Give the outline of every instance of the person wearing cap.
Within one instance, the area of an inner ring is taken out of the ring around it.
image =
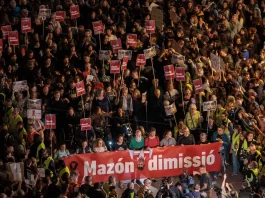
[[[54,161],[50,154],[51,153],[49,149],[45,149],[43,152],[43,155],[40,163],[45,169],[50,171],[50,175],[52,178],[55,174],[56,173]]]

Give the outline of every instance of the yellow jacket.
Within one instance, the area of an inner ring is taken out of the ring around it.
[[[200,123],[200,112],[198,111],[196,111],[194,116],[192,118],[190,112],[187,112],[184,122],[185,124],[190,130],[198,128]]]

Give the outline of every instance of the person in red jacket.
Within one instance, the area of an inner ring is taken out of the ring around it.
[[[147,149],[151,148],[155,148],[155,147],[159,146],[160,140],[159,142],[159,138],[160,137],[156,136],[156,129],[152,127],[151,127],[149,131],[149,135],[146,139],[145,137],[145,148]]]

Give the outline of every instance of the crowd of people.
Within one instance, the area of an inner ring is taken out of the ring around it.
[[[121,0],[56,0],[52,1],[36,0],[0,0],[0,27],[9,26],[18,32],[19,45],[12,45],[6,37],[6,32],[1,28],[2,47],[0,45],[0,151],[0,197],[66,197],[71,198],[84,197],[95,198],[118,197],[116,188],[122,188],[122,198],[146,197],[211,197],[211,191],[217,191],[221,197],[238,197],[238,193],[224,180],[222,188],[212,187],[212,180],[222,177],[228,167],[232,167],[232,176],[243,175],[243,190],[248,190],[254,196],[259,197],[265,189],[265,146],[265,93],[264,89],[265,73],[265,0],[202,0],[151,1]],[[199,175],[200,184],[192,184],[188,182],[191,178],[185,172],[179,183],[173,184],[173,177],[163,178],[162,187],[155,196],[150,189],[151,183],[157,180],[148,178],[142,183],[137,179],[140,188],[136,192],[133,181],[129,183],[125,190],[122,185],[116,185],[115,177],[110,177],[109,182],[103,183],[93,183],[93,178],[89,176],[85,177],[84,185],[77,182],[78,173],[70,171],[62,159],[75,154],[96,153],[125,150],[139,150],[176,145],[182,146],[200,144],[209,144],[215,142],[222,143],[220,154],[222,161],[222,171],[210,175],[204,165],[193,175]],[[131,57],[125,69],[114,75],[111,71],[110,60],[118,60],[118,54],[110,43],[120,38],[122,49],[131,51]],[[164,66],[172,64],[172,57],[180,57],[185,61],[174,62],[174,67],[185,67],[185,81],[166,80]],[[41,119],[28,118],[28,101],[41,99]],[[153,19],[152,12],[155,9],[163,13],[161,26],[157,17],[155,33],[149,34],[144,21]],[[8,163],[24,163],[24,175],[16,179],[10,177]],[[154,46],[156,55],[146,60],[146,64],[139,67],[136,63],[137,55]],[[45,114],[56,114],[56,129],[45,129]],[[31,32],[21,33],[21,19],[26,17],[31,19]],[[80,118],[91,118],[91,130],[82,133],[80,126]],[[205,101],[216,101],[216,110],[204,112],[202,108]],[[104,27],[104,33],[95,36],[93,22],[101,21]],[[127,46],[127,34],[137,34],[136,46]],[[70,9],[71,5],[78,5],[80,17],[71,19]],[[203,90],[197,94],[192,82],[196,79],[202,79]],[[82,80],[85,86],[85,94],[78,96],[76,86]],[[14,82],[26,81],[27,85],[23,91],[15,89]],[[109,52],[109,60],[101,61],[99,55],[101,49]],[[56,11],[66,11],[64,21],[57,22]],[[52,15],[40,16],[40,9],[49,10]],[[40,177],[39,167],[45,168],[45,177]],[[219,62],[213,61],[211,54],[219,58]],[[166,112],[169,105],[172,113]]]

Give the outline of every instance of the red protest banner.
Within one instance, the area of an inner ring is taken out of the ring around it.
[[[137,41],[137,34],[128,34],[127,37],[127,42],[126,40],[127,46],[136,47]]]
[[[128,56],[124,56],[123,59],[121,67],[121,70],[125,70],[127,67],[128,62],[129,58]]]
[[[76,83],[76,90],[77,96],[80,96],[86,93],[85,86],[84,85],[84,81],[79,81],[81,82]]]
[[[104,26],[102,22],[103,21],[95,21],[97,22],[92,22],[94,33],[96,35],[104,33]]]
[[[165,66],[164,67],[164,71],[166,80],[174,79],[175,77],[174,65],[167,65]]]
[[[45,117],[45,128],[48,129],[56,129],[56,115],[54,114],[46,114]]]
[[[110,72],[111,74],[115,74],[120,73],[120,60],[110,60]]]
[[[146,59],[144,54],[138,54],[137,57],[136,62],[136,66],[142,66],[146,64]]]
[[[19,42],[18,31],[9,31],[8,34],[8,39],[9,45],[19,45]]]
[[[3,52],[3,39],[0,39],[0,52]]]
[[[79,6],[77,5],[73,5],[70,7],[70,11],[71,19],[79,18],[80,17]]]
[[[31,18],[27,17],[26,18],[22,18],[21,21],[21,32],[24,33],[28,33],[32,31],[31,22]]]
[[[202,79],[195,79],[197,80],[193,80],[193,84],[195,89],[195,93],[197,94],[201,94],[199,93],[203,92],[202,81]]]
[[[147,20],[146,19],[145,24],[146,31],[148,34],[155,33],[155,20]]]
[[[121,39],[119,38],[115,40],[111,40],[111,45],[113,52],[114,53],[118,53],[119,50],[122,49]]]
[[[80,119],[81,132],[82,131],[91,130],[91,118],[82,118],[84,119]]]
[[[55,14],[55,21],[62,22],[66,19],[65,18],[66,15],[64,11],[56,11]]]
[[[148,151],[123,151],[113,152],[93,153],[74,155],[63,159],[69,168],[72,161],[78,164],[76,169],[80,173],[79,182],[86,176],[93,176],[93,182],[104,182],[108,181],[109,176],[114,176],[119,181],[146,178],[158,178],[179,175],[183,173],[183,169],[187,169],[188,173],[192,174],[192,171],[197,171],[201,165],[205,165],[208,172],[219,171],[221,170],[221,158],[218,153],[221,146],[221,143],[212,143],[212,144],[166,147],[152,149],[152,152]]]
[[[1,26],[2,36],[3,34],[3,39],[7,39],[8,35],[8,32],[11,31],[12,31],[12,29],[11,25],[7,25],[5,26]]]
[[[176,67],[175,69],[175,73],[176,81],[185,81],[185,71],[184,67]]]

